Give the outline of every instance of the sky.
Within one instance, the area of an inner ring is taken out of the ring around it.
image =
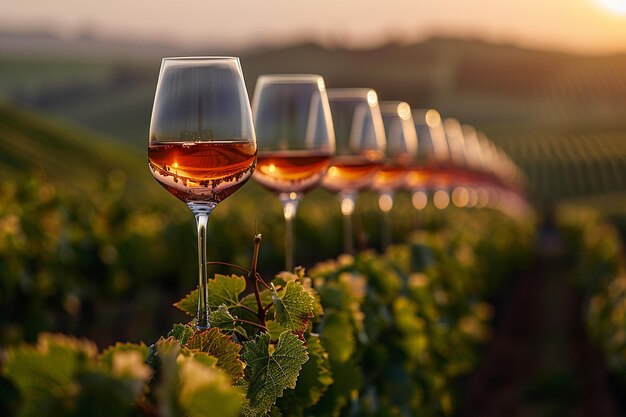
[[[96,0],[8,0],[0,10],[0,30],[24,31],[37,30],[53,31],[67,37],[88,33],[105,38],[119,40],[168,42],[184,46],[205,45],[230,48],[249,48],[261,45],[287,44],[311,40],[325,45],[364,48],[391,42],[413,42],[435,35],[470,37],[501,43],[511,43],[534,48],[558,50],[587,54],[626,52],[626,0],[307,0]]]

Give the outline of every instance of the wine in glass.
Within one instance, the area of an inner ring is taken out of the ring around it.
[[[385,147],[385,132],[376,91],[366,88],[356,89],[328,89],[328,96],[335,130],[336,142],[336,150],[328,170],[322,181],[322,186],[330,191],[338,194],[341,204],[341,210],[344,220],[344,252],[349,253],[354,253],[352,226],[352,216],[355,206],[356,193],[370,185],[383,162]]]
[[[380,105],[386,136],[386,160],[374,177],[371,187],[379,193],[379,207],[383,214],[382,237],[382,250],[386,249],[391,242],[391,229],[389,213],[393,207],[395,190],[404,185],[411,164],[416,156],[418,148],[418,142],[417,135],[411,112],[411,108],[406,102],[396,101],[382,101]]]
[[[294,259],[293,221],[300,200],[305,193],[318,185],[327,169],[335,149],[335,137],[324,79],[318,75],[293,75],[262,75],[257,81],[253,102],[253,115],[259,145],[258,162],[254,177],[257,182],[277,194],[282,204],[286,227],[285,236],[286,270],[293,271]]]
[[[156,180],[167,190],[190,208],[196,219],[198,245],[199,273],[197,327],[202,330],[210,327],[207,284],[206,234],[208,219],[217,204],[235,192],[251,177],[255,167],[257,149],[250,107],[239,60],[233,57],[183,57],[163,59],[155,96],[150,127],[148,153],[149,167]]]

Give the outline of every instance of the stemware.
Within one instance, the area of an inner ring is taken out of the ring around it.
[[[329,105],[323,78],[318,75],[290,75],[262,75],[257,81],[253,102],[253,116],[258,139],[258,164],[254,176],[255,180],[268,189],[278,194],[283,210],[286,228],[285,232],[286,270],[293,270],[294,260],[293,220],[296,214],[298,203],[306,192],[317,186],[326,171],[335,148],[335,138]]]
[[[349,253],[354,253],[354,246],[352,228],[352,215],[354,211],[356,196],[359,191],[369,186],[383,162],[385,147],[385,135],[383,122],[376,92],[368,88],[351,88],[347,89],[328,89],[328,96],[335,130],[336,144],[336,151],[331,161],[331,165],[322,180],[322,187],[339,195],[344,223],[344,252]]]
[[[444,186],[440,173],[445,170],[450,157],[444,129],[440,114],[434,109],[420,109],[411,111],[418,139],[418,151],[415,163],[406,179],[406,185],[412,195],[412,202],[415,208],[419,210],[424,209],[427,204],[429,191],[437,191]]]
[[[148,151],[149,167],[153,176],[163,187],[189,207],[196,219],[199,268],[197,328],[204,329],[210,327],[207,284],[206,233],[208,219],[217,204],[234,193],[253,175],[256,159],[256,142],[250,107],[239,59],[234,57],[182,57],[163,59],[158,80],[151,119]]]
[[[406,102],[396,101],[381,101],[380,106],[386,137],[386,160],[374,177],[371,188],[379,193],[379,207],[382,212],[383,219],[382,226],[382,240],[381,244],[383,251],[391,242],[391,228],[389,215],[394,203],[394,194],[396,189],[404,185],[411,164],[416,156],[418,148],[417,135],[411,112],[411,108]]]

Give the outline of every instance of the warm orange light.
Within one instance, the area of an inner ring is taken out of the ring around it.
[[[462,187],[456,187],[452,192],[452,201],[454,205],[461,208],[462,207],[466,207],[469,202],[469,193],[466,188]]]
[[[419,210],[421,210],[425,208],[428,200],[426,192],[422,191],[417,191],[412,194],[412,203],[415,208]]]
[[[367,100],[370,106],[374,106],[377,105],[378,101],[377,95],[375,91],[374,90],[370,90],[367,94]]]
[[[482,187],[477,188],[478,199],[476,207],[478,208],[482,208],[486,207],[489,203],[489,195],[488,191],[484,188]]]
[[[427,111],[425,116],[425,120],[428,126],[433,127],[434,127],[438,126],[441,122],[441,117],[438,111],[434,110],[435,109],[431,109]]]
[[[290,202],[289,202],[285,205],[284,210],[284,216],[285,220],[289,221],[290,220],[295,216],[296,210],[296,205]]]
[[[273,163],[269,165],[268,169],[270,173],[275,173],[276,171],[276,167]]]
[[[445,190],[439,190],[434,193],[433,198],[433,203],[437,209],[444,209],[448,207],[450,200],[449,193]]]
[[[389,212],[393,207],[393,199],[391,195],[384,193],[386,194],[381,194],[379,198],[379,207],[381,211],[385,212]]]
[[[399,117],[404,120],[409,120],[411,117],[411,109],[409,105],[405,102],[402,102],[398,104],[397,108],[397,112]]]
[[[344,216],[346,216],[350,215],[354,212],[355,204],[353,200],[349,198],[345,198],[341,200],[341,211]]]

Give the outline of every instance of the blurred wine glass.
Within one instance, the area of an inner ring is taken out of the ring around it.
[[[149,167],[153,176],[168,191],[187,205],[195,216],[197,229],[199,265],[197,328],[204,329],[210,327],[207,284],[206,230],[209,217],[217,204],[235,192],[251,177],[255,167],[257,148],[249,103],[239,59],[232,57],[187,57],[163,59],[158,80],[151,119],[148,150]]]
[[[417,109],[412,111],[413,120],[418,138],[417,158],[406,179],[406,185],[412,195],[412,204],[416,209],[421,210],[425,208],[428,202],[428,194],[436,192],[442,190],[437,200],[438,204],[445,202],[445,181],[440,174],[449,168],[450,154],[440,113],[434,109]]]
[[[330,191],[338,194],[341,205],[341,210],[344,220],[344,252],[349,253],[354,253],[352,218],[355,207],[356,196],[359,191],[369,186],[383,162],[385,147],[385,132],[377,95],[374,90],[366,88],[354,88],[352,89],[328,89],[328,96],[335,130],[336,142],[336,151],[331,161],[331,165],[322,180],[322,186]]]
[[[383,220],[382,224],[381,245],[384,251],[391,243],[391,237],[392,233],[389,215],[394,203],[394,195],[397,189],[404,185],[409,172],[409,168],[416,157],[418,146],[417,135],[411,112],[411,108],[406,102],[396,101],[381,101],[380,105],[386,137],[386,156],[385,161],[373,179],[371,188],[379,193],[379,207],[382,212]]]
[[[335,149],[335,138],[329,105],[323,78],[318,75],[263,75],[258,78],[253,101],[253,114],[259,147],[257,168],[254,175],[255,180],[266,188],[278,194],[283,210],[286,228],[285,233],[285,266],[288,271],[293,270],[295,245],[293,238],[293,222],[300,199],[308,191],[318,185],[327,169]]]

